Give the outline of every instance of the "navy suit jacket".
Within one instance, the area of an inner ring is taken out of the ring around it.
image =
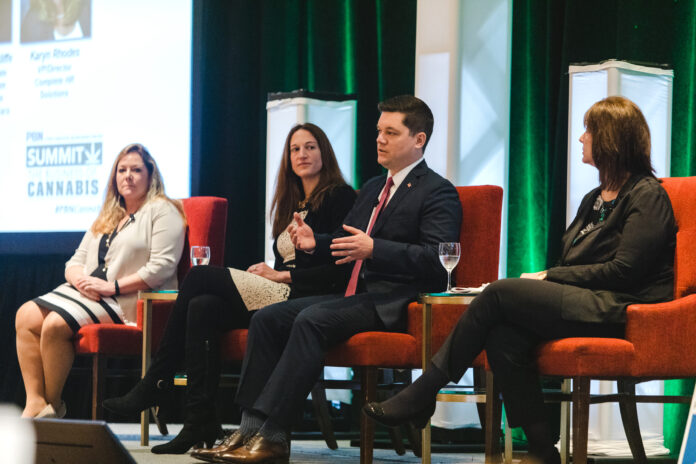
[[[410,172],[394,193],[386,207],[380,214],[373,228],[371,235],[374,240],[373,256],[362,264],[362,286],[372,298],[379,316],[388,330],[404,330],[406,321],[406,307],[421,292],[442,291],[446,286],[446,273],[439,260],[438,247],[439,242],[458,242],[462,217],[462,210],[457,191],[451,183],[430,169],[424,160]],[[353,207],[345,218],[343,223],[365,231],[379,195],[386,182],[386,174],[369,180],[363,187]],[[315,234],[317,254],[330,254],[329,246],[333,238],[348,235],[342,228],[333,234]]]

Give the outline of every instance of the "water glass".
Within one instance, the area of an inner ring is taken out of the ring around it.
[[[461,250],[458,242],[439,243],[439,255],[440,261],[446,270],[448,275],[447,284],[447,293],[451,293],[451,273],[458,263],[459,262]]]
[[[210,248],[207,246],[193,246],[190,248],[191,258],[191,262],[193,266],[204,265],[208,265],[210,261]]]

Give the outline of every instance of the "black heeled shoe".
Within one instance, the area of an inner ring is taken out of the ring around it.
[[[434,413],[436,405],[435,400],[431,403],[427,404],[417,412],[405,416],[397,417],[387,414],[382,408],[381,403],[373,402],[364,405],[363,412],[369,417],[380,424],[391,427],[395,427],[409,422],[417,429],[422,429],[427,425],[429,420]]]
[[[147,409],[151,409],[151,411],[158,429],[163,436],[168,434],[167,424],[161,414],[161,406],[165,401],[168,391],[167,386],[161,381],[157,382],[160,386],[151,383],[142,378],[128,393],[123,396],[104,400],[102,404],[104,408],[113,413],[123,416],[134,416]]]
[[[163,401],[164,390],[159,388],[151,382],[141,379],[130,391],[121,397],[111,398],[104,400],[102,404],[104,408],[116,414],[123,416],[132,416],[137,414],[146,409],[159,405]]]
[[[170,442],[152,447],[151,452],[155,454],[185,454],[194,446],[201,448],[204,446],[207,448],[212,448],[216,441],[222,434],[221,426],[216,422],[197,424],[186,423],[178,435]]]

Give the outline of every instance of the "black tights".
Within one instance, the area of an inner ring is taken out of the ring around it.
[[[433,363],[443,371],[448,373],[450,379],[458,380],[481,351],[485,349],[497,383],[500,387],[504,397],[507,415],[511,425],[522,426],[545,421],[542,392],[535,363],[535,348],[544,340],[571,337],[623,337],[624,324],[604,323],[592,323],[563,319],[564,305],[572,305],[581,313],[583,303],[592,299],[565,302],[564,295],[566,285],[545,281],[525,279],[504,279],[491,284],[472,303],[460,319],[443,346],[433,358]]]
[[[498,386],[502,393],[510,426],[522,426],[528,438],[531,451],[540,456],[554,455],[550,462],[556,462],[552,436],[548,429],[546,414],[540,381],[535,362],[535,348],[545,340],[570,337],[623,337],[624,325],[615,323],[593,323],[566,319],[563,312],[572,306],[573,314],[591,314],[595,309],[593,298],[568,298],[567,294],[572,290],[574,295],[592,291],[546,281],[523,279],[505,279],[493,283],[471,303],[440,350],[433,358],[433,363],[453,380],[458,380],[480,352],[485,349]]]
[[[180,291],[169,318],[159,348],[147,373],[146,379],[155,382],[159,380],[170,381],[184,357],[187,346],[196,345],[208,340],[218,340],[223,332],[235,328],[248,328],[251,313],[247,310],[235,285],[228,269],[208,266],[195,266],[189,271],[181,285]]]

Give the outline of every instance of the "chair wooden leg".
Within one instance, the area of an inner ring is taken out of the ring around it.
[[[431,464],[431,424],[430,419],[425,427],[421,431],[421,464]]]
[[[149,432],[150,416],[151,412],[149,408],[142,411],[140,415],[141,419],[140,418],[141,434],[141,438],[140,442],[141,446],[149,446]]]
[[[587,450],[588,434],[590,395],[590,379],[586,377],[573,377],[573,384],[572,400],[573,404],[573,434],[572,441],[573,445],[572,454],[572,458],[573,464],[587,464]]]
[[[570,433],[570,401],[563,401],[561,404],[560,437],[560,444],[561,464],[570,464],[570,449],[569,445]],[[561,389],[562,392],[567,394],[571,392],[571,383],[570,379],[563,379]]]
[[[314,387],[311,392],[313,407],[320,431],[328,447],[333,450],[337,449],[338,447],[333,430],[328,409],[325,388],[318,382]]]
[[[502,402],[496,389],[492,371],[486,371],[486,379],[485,430],[485,462],[488,464],[501,463],[500,432],[500,428],[502,413]]]
[[[503,464],[512,464],[513,449],[512,434],[512,429],[508,422],[507,417],[505,417],[504,424],[505,424],[504,433],[504,443]]]
[[[374,425],[373,421],[364,414],[361,414],[360,427],[361,432],[360,447],[360,464],[371,464],[373,459]],[[361,388],[363,396],[363,404],[374,401],[376,397],[377,371],[377,367],[361,367]]]
[[[485,391],[487,386],[486,381],[487,374],[484,368],[477,368],[473,368],[473,373],[474,389],[477,391]],[[482,430],[486,431],[486,404],[482,403],[476,403],[477,411],[480,423]]]
[[[92,399],[91,412],[92,420],[99,420],[103,418],[103,409],[101,405],[103,400],[103,393],[106,357],[100,354],[94,354],[92,357]]]
[[[636,406],[635,393],[635,388],[636,382],[632,380],[622,379],[617,380],[617,389],[620,395],[619,406],[624,429],[633,457],[634,462],[640,464],[646,463],[647,459],[641,436]]]

